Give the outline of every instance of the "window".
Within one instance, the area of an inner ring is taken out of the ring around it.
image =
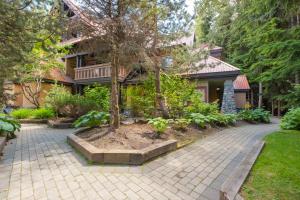
[[[162,67],[165,68],[169,68],[173,63],[173,58],[170,56],[166,56],[162,58]]]

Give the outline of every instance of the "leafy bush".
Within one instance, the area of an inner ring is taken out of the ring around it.
[[[21,126],[19,122],[12,118],[8,116],[4,115],[0,115],[0,135],[6,134],[8,138],[9,139],[17,137],[14,135],[15,131],[19,131]]]
[[[86,98],[87,99],[92,100],[97,103],[98,109],[102,111],[108,112],[109,111],[110,99],[110,91],[108,87],[97,85],[93,85],[93,86],[85,88],[84,91],[84,95]]]
[[[148,124],[152,125],[155,130],[158,134],[164,133],[167,128],[169,120],[161,118],[162,117],[158,117],[158,118],[149,119],[148,122]]]
[[[187,129],[187,128],[191,122],[191,119],[179,118],[181,119],[178,119],[172,120],[172,125],[174,129],[183,131]]]
[[[11,116],[17,119],[47,119],[53,117],[54,117],[54,111],[53,113],[52,109],[44,108],[34,109],[20,108],[22,109],[17,109],[12,111]]]
[[[32,110],[31,116],[29,116],[35,119],[48,119],[54,117],[55,115],[52,109],[44,108],[38,108],[40,109],[36,109]]]
[[[105,112],[91,111],[90,112],[84,115],[79,118],[74,122],[74,126],[75,128],[84,127],[95,127],[100,125],[105,124],[109,121],[109,114]]]
[[[88,98],[84,96],[77,95],[73,95],[62,86],[56,85],[49,92],[46,98],[46,105],[53,109],[57,116],[66,117],[76,118],[85,114],[93,110],[100,110],[99,105],[97,101],[95,101],[94,97],[92,98],[93,95],[89,94],[91,98]]]
[[[205,128],[205,126],[206,124],[211,122],[211,119],[208,117],[200,113],[191,113],[190,116],[191,121],[197,125],[201,128]]]
[[[241,111],[238,115],[240,119],[250,122],[257,122],[270,123],[270,112],[262,109],[257,109],[253,110],[245,110]]]
[[[205,103],[201,99],[202,94],[198,92],[196,88],[196,84],[192,83],[189,81],[178,76],[173,75],[171,76],[163,74],[161,77],[161,86],[162,94],[165,99],[167,108],[169,112],[170,118],[181,118],[186,116],[192,112],[199,112],[203,110],[207,113],[215,112],[214,110],[219,111],[216,105],[211,106]],[[153,75],[149,75],[142,85],[127,87],[127,101],[129,109],[131,109],[134,115],[138,116],[142,116],[149,117],[154,115],[155,111],[155,80]]]
[[[209,118],[210,123],[212,123],[219,126],[226,126],[234,124],[236,121],[236,115],[232,114],[227,114],[215,113],[217,114],[213,114],[207,115],[208,120]]]
[[[11,116],[17,119],[26,119],[30,118],[31,115],[32,117],[32,109],[20,108],[22,109],[17,109],[12,111],[11,114]]]
[[[300,130],[300,107],[297,108],[291,109],[284,115],[284,116],[281,121],[280,126],[282,129],[287,130]]]

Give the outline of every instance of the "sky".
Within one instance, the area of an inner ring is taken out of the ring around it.
[[[188,8],[187,8],[190,14],[194,14],[194,4],[195,0],[186,0],[186,5],[187,3]]]

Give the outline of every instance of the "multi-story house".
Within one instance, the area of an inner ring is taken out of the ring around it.
[[[192,67],[179,75],[192,81],[196,81],[197,86],[199,91],[203,92],[203,101],[208,102],[214,102],[219,99],[220,106],[224,112],[235,112],[237,108],[244,108],[248,99],[249,99],[250,89],[247,79],[245,75],[240,75],[240,69],[229,64],[221,60],[222,56],[222,48],[217,46],[213,47],[207,45],[203,45],[200,47],[209,51],[209,56],[205,59],[199,60],[198,65],[200,67]],[[62,38],[62,44],[66,44],[72,46],[69,54],[64,56],[62,59],[65,64],[65,72],[67,77],[72,80],[73,88],[74,92],[78,93],[82,93],[84,87],[95,83],[102,84],[110,84],[111,76],[111,65],[106,59],[109,52],[105,47],[101,48],[95,52],[91,51],[86,44],[89,38],[84,37],[78,32],[75,31],[70,33],[66,33]],[[119,72],[119,81],[120,86],[134,84],[143,79],[139,78],[141,74],[130,68],[120,67]],[[67,13],[69,20],[76,23],[76,20],[81,20],[84,16],[79,8],[73,0],[62,0],[61,9]],[[190,36],[178,39],[174,44],[181,45],[194,46],[195,42],[195,35],[191,34]],[[172,59],[168,56],[162,56],[166,63],[172,62]]]

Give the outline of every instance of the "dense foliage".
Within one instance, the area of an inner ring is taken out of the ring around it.
[[[57,116],[62,117],[67,117],[76,118],[81,116],[93,110],[103,111],[107,111],[107,98],[101,99],[94,99],[98,96],[97,91],[102,91],[101,95],[107,92],[103,88],[96,87],[96,89],[91,88],[86,90],[87,96],[84,95],[82,96],[78,94],[74,95],[69,91],[64,88],[63,86],[55,85],[49,92],[46,98],[46,105],[53,109]]]
[[[281,128],[287,130],[300,130],[300,107],[297,108],[293,109],[292,109],[287,112],[282,119],[280,125]]]
[[[208,104],[203,102],[201,97],[202,94],[196,90],[196,84],[191,82],[187,80],[174,75],[162,75],[161,79],[161,83],[162,93],[165,99],[170,118],[180,118],[185,116],[192,112],[197,112],[205,114],[218,112],[218,108],[216,104]],[[127,89],[128,106],[132,111],[134,115],[150,117],[155,115],[155,91],[154,80],[153,76],[149,75],[147,79],[140,85],[131,87]]]
[[[105,112],[91,111],[90,112],[80,117],[74,122],[74,126],[75,128],[84,127],[96,127],[101,125],[104,124],[108,123],[109,119],[109,114]]]
[[[59,35],[62,27],[63,18],[59,13],[55,12],[50,13],[50,9],[54,1],[42,0],[31,1],[15,0],[13,1],[0,1],[0,45],[0,89],[0,104],[4,103],[7,99],[4,98],[6,93],[3,92],[3,86],[4,80],[15,78],[17,70],[16,67],[28,64],[33,61],[35,56],[32,51],[36,44],[37,43],[44,47],[45,53],[46,49],[44,43],[46,41],[54,43],[54,38]]]
[[[16,118],[17,119],[48,119],[54,117],[55,115],[52,109],[46,108],[32,109],[20,108],[22,109],[17,109],[12,111],[11,113],[12,117]]]
[[[14,138],[16,137],[14,133],[17,131],[19,131],[21,126],[19,122],[12,118],[6,115],[0,115],[0,135],[6,135],[8,139]]]
[[[202,41],[211,42],[217,45],[224,47],[224,54],[227,61],[242,68],[242,71],[246,73],[252,83],[257,83],[261,82],[263,86],[263,94],[266,101],[278,100],[282,101],[285,108],[296,107],[295,103],[299,104],[300,95],[299,91],[300,71],[300,60],[299,56],[300,50],[300,23],[299,2],[291,0],[282,1],[280,0],[254,0],[250,1],[246,0],[237,1],[223,0],[225,1],[211,0],[200,0],[197,8],[198,20],[196,31],[198,36]]]
[[[84,91],[84,96],[88,99],[92,100],[96,102],[99,110],[107,112],[109,109],[110,96],[110,92],[109,88],[105,86],[101,86],[96,84],[97,85],[90,86],[85,88]]]
[[[245,110],[241,111],[238,115],[240,119],[250,122],[257,122],[270,123],[270,112],[262,109],[256,109],[252,110]]]

